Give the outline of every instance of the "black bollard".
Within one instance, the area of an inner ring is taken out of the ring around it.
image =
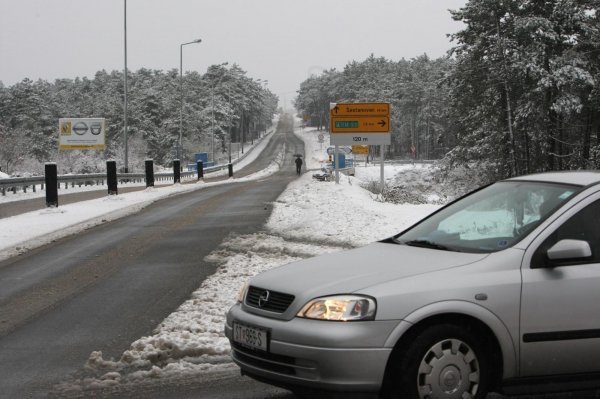
[[[154,187],[154,177],[153,164],[153,160],[149,159],[150,160],[145,160],[145,169],[146,183],[146,187]]]
[[[197,170],[198,180],[202,179],[204,176],[203,161],[197,161]]]
[[[180,183],[180,161],[179,159],[175,159],[173,162],[174,181],[174,183]]]
[[[106,164],[107,169],[107,173],[108,195],[118,195],[117,180],[117,176],[116,161],[107,161]]]
[[[228,165],[228,169],[230,179],[232,176],[233,178],[233,167],[232,163],[230,163]]]
[[[57,171],[57,167],[56,163],[45,163],[45,173],[46,195],[46,203],[47,207],[58,207],[58,196]]]

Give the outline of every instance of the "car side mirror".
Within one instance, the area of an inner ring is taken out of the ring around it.
[[[553,245],[547,252],[547,256],[550,261],[561,261],[588,258],[592,256],[590,245],[587,241],[580,240],[564,239]]]

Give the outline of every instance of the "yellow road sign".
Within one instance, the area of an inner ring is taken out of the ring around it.
[[[386,133],[390,131],[389,116],[361,116],[355,117],[348,116],[344,117],[330,117],[330,131],[332,134],[337,133]]]
[[[360,116],[389,116],[390,110],[390,103],[332,103],[330,109],[331,117]]]
[[[60,135],[71,135],[72,131],[72,126],[71,121],[65,121],[67,122],[63,122],[59,123],[60,127]]]
[[[369,152],[369,146],[365,145],[353,145],[352,148],[352,153],[355,154],[368,154]]]

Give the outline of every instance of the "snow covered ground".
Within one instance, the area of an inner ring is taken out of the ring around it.
[[[224,314],[233,303],[241,286],[253,275],[296,260],[367,244],[399,232],[436,209],[438,205],[391,204],[380,201],[378,196],[362,188],[360,184],[374,175],[379,176],[379,166],[362,167],[355,177],[342,176],[339,184],[314,180],[310,171],[291,183],[274,204],[274,209],[263,231],[249,235],[232,235],[204,260],[218,264],[217,272],[204,281],[188,300],[156,327],[153,335],[139,338],[117,359],[104,359],[101,352],[95,351],[91,353],[83,375],[79,374],[56,387],[57,392],[78,394],[91,389],[108,388],[116,385],[142,383],[189,374],[209,372],[235,368],[229,357],[229,344],[223,333]],[[208,186],[205,182],[149,190],[89,201],[80,210],[76,204],[0,220],[0,255],[9,256],[41,243],[40,239],[28,236],[27,228],[19,228],[18,225],[41,225],[48,237],[53,237],[52,233],[62,235],[134,212],[159,198]],[[326,158],[324,143],[322,147],[317,141],[319,131],[296,129],[296,133],[306,142],[306,168],[318,169]],[[387,180],[412,168],[386,166]],[[260,173],[260,177],[272,173],[280,167],[275,162],[269,169]],[[5,240],[17,235],[24,244],[11,243],[7,245]],[[103,208],[91,219],[89,208]],[[68,225],[59,224],[59,220],[69,220]],[[231,180],[213,184],[230,184]],[[253,175],[245,179],[260,178]]]

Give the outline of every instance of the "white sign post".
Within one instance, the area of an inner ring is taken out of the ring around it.
[[[59,123],[59,150],[105,150],[105,118],[60,118]]]

